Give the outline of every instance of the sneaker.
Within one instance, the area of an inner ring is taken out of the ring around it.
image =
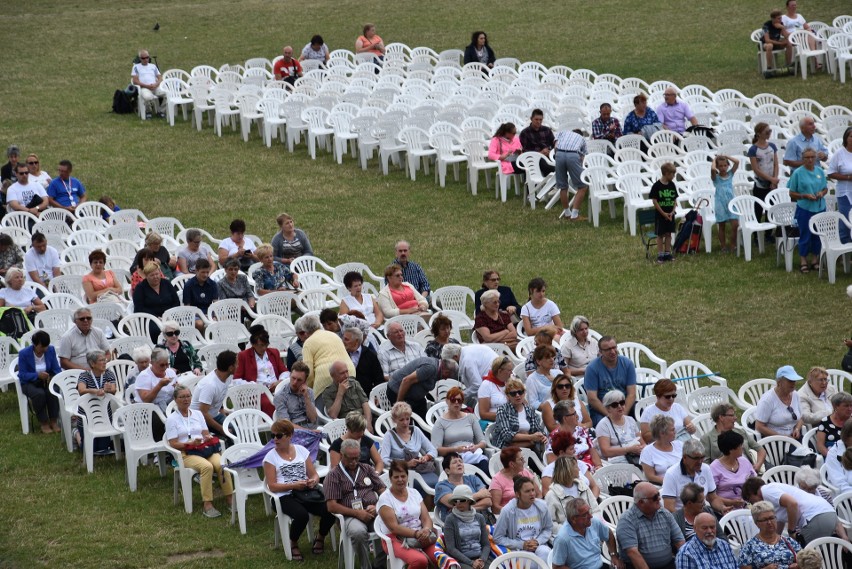
[[[148,112],[146,114],[146,120],[151,120],[152,118],[152,113]]]
[[[165,113],[161,111],[157,113],[158,118],[165,118]]]
[[[565,219],[570,219],[570,211],[566,210],[564,210],[558,215],[558,220]]]
[[[666,261],[664,257],[658,257],[656,261],[657,264],[661,265],[665,263]]]
[[[221,516],[220,512],[214,508],[209,508],[211,509],[205,510],[202,511],[203,516],[207,518],[216,518]]]

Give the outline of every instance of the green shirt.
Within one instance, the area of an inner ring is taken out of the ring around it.
[[[368,401],[368,398],[359,382],[353,377],[349,377],[349,387],[343,396],[340,409],[338,414],[338,418],[344,418],[350,411],[361,411],[364,403]],[[326,411],[331,408],[335,401],[339,387],[337,383],[333,382],[323,391],[322,396]]]

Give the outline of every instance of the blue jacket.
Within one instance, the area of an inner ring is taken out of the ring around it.
[[[30,383],[34,382],[39,378],[35,368],[35,358],[34,351],[32,346],[28,346],[19,352],[18,357],[18,364],[19,368],[18,373],[21,383]],[[62,371],[59,364],[54,346],[47,347],[45,355],[46,371],[52,375],[57,375]]]

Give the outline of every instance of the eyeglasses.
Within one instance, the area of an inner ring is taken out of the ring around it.
[[[756,523],[763,523],[772,522],[776,521],[776,517],[777,516],[773,515],[771,516],[760,520],[756,520]]]
[[[166,331],[165,333],[164,331],[164,336],[169,337],[171,337],[179,335],[181,333],[178,331]]]
[[[30,165],[38,165],[39,163],[39,161],[27,161],[27,164]]]
[[[148,56],[140,56],[140,60],[148,60],[151,58]]]
[[[80,317],[76,319],[79,321],[91,321],[93,317],[89,316],[83,316],[85,317]]]
[[[27,171],[19,171],[18,173],[17,171],[17,176],[20,176],[27,175],[30,173]]]
[[[558,384],[556,385],[556,389],[568,389],[572,386],[571,385],[570,383],[561,383],[563,384]]]
[[[494,277],[496,278],[489,278],[488,280],[491,282],[499,282],[501,279],[498,277]]]
[[[272,437],[277,440],[281,440],[280,439],[285,437],[286,435],[283,433],[272,433]]]
[[[449,401],[453,403],[457,403],[459,404],[463,403],[463,399],[461,398],[453,398],[449,400]]]
[[[791,406],[787,406],[787,410],[791,413],[792,419],[793,421],[797,421],[798,419],[797,415],[794,410]]]
[[[508,395],[513,397],[517,396],[524,395],[525,391],[526,390],[515,390],[507,393]]]
[[[691,459],[699,461],[703,461],[705,458],[705,456],[703,455],[694,456],[690,455],[684,455]]]
[[[677,394],[676,393],[674,394],[668,394],[661,397],[669,400],[673,400],[677,398]]]
[[[626,406],[626,400],[621,400],[623,401],[614,402],[608,405],[609,408],[613,408],[622,407]]]

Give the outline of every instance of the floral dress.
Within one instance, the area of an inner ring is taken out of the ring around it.
[[[748,566],[752,569],[762,569],[768,565],[777,564],[777,569],[788,569],[791,564],[795,562],[795,552],[800,551],[800,545],[795,540],[781,536],[776,544],[769,545],[756,536],[746,543],[741,549],[739,561],[739,566]]]

